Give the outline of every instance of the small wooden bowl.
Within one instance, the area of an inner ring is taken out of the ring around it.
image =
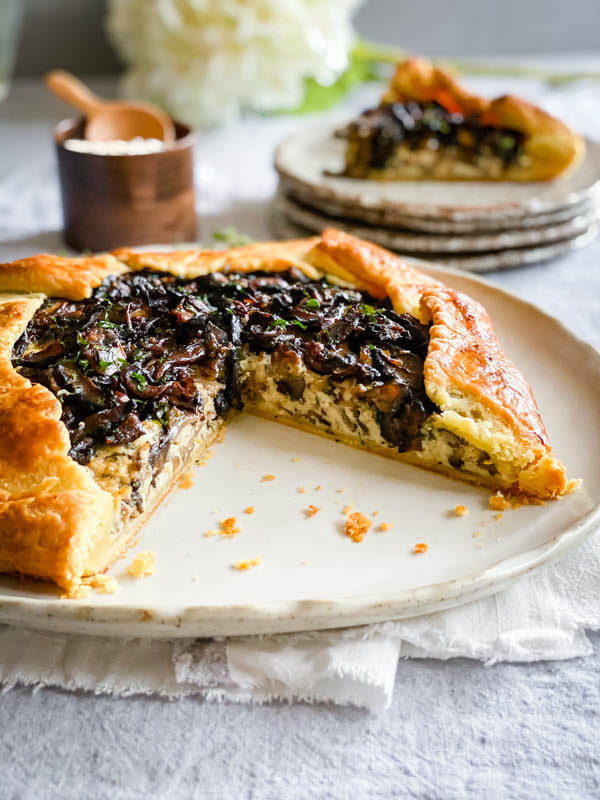
[[[187,126],[175,122],[176,141],[163,151],[142,155],[99,155],[74,151],[63,147],[68,138],[84,138],[84,118],[71,118],[59,122],[54,131],[58,163],[64,221],[64,241],[72,249],[107,250],[122,246],[191,241],[196,240],[196,222],[194,198],[193,165],[194,135]]]

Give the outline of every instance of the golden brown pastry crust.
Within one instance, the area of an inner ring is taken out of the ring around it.
[[[585,152],[584,140],[564,124],[541,109],[517,97],[507,95],[491,100],[474,95],[466,91],[450,73],[432,65],[427,59],[415,58],[399,63],[389,88],[382,98],[385,103],[414,101],[419,102],[437,101],[451,112],[458,112],[466,115],[484,115],[484,119],[491,125],[515,129],[528,135],[523,148],[527,163],[510,165],[497,179],[504,180],[537,181],[552,179],[581,161]]]
[[[63,297],[72,300],[81,300],[90,296],[94,288],[100,285],[106,276],[123,272],[123,266],[113,255],[96,255],[76,257],[65,257],[49,254],[40,254],[6,264],[0,264],[0,292],[39,292],[49,296]]]
[[[114,505],[113,498],[98,487],[88,471],[68,456],[70,445],[68,432],[60,420],[62,409],[59,400],[41,385],[33,385],[14,370],[11,363],[12,346],[44,298],[38,296],[5,299],[0,308],[0,571],[16,572],[51,579],[68,590],[76,585],[98,540],[111,531]]]
[[[29,274],[29,286],[42,287],[50,294],[75,299],[88,296],[107,274],[150,268],[191,277],[215,271],[283,270],[293,266],[315,279],[325,275],[332,280],[367,289],[378,297],[389,296],[396,312],[409,312],[432,325],[429,351],[425,363],[426,392],[441,410],[434,423],[490,454],[502,478],[502,486],[540,498],[550,498],[566,492],[565,469],[553,454],[529,384],[499,346],[486,311],[470,297],[454,292],[384,249],[331,228],[318,237],[287,242],[262,243],[225,251],[177,251],[170,253],[135,253],[124,248],[108,256],[68,259],[44,255],[0,266],[0,286],[6,290],[21,290]],[[44,297],[32,294],[0,296],[0,571],[13,571],[50,579],[72,592],[95,561],[100,544],[110,535],[116,501],[95,483],[89,470],[68,457],[69,436],[61,420],[61,403],[51,392],[16,373],[10,360],[13,346]]]

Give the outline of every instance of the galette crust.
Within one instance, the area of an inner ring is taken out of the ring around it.
[[[44,297],[31,295],[5,299],[0,306],[0,571],[21,573],[37,577],[50,578],[68,590],[77,584],[97,541],[109,533],[112,524],[114,505],[113,498],[98,487],[88,470],[68,456],[70,445],[68,431],[60,420],[62,408],[59,400],[44,387],[32,384],[13,369],[10,358],[13,346]]]
[[[491,124],[521,131],[527,135],[524,152],[529,164],[514,164],[505,169],[498,179],[505,180],[536,181],[552,179],[580,162],[585,154],[585,141],[563,123],[527,101],[511,95],[502,96],[491,100],[474,95],[466,91],[450,73],[432,65],[427,59],[413,58],[398,64],[389,88],[382,98],[385,103],[413,101],[418,102],[437,101],[451,112],[455,111],[467,115],[485,115]]]
[[[477,302],[448,288],[382,248],[331,228],[318,237],[286,242],[260,243],[225,251],[176,251],[169,253],[139,253],[123,248],[108,256],[72,259],[41,255],[0,266],[0,288],[17,293],[27,284],[38,291],[75,300],[88,296],[106,275],[149,268],[190,278],[216,271],[277,271],[296,267],[313,279],[326,276],[333,281],[366,289],[378,298],[389,296],[396,312],[413,314],[426,323],[431,321],[430,347],[425,363],[426,392],[441,410],[435,423],[487,451],[502,470],[505,463],[514,470],[514,481],[505,478],[503,487],[544,499],[563,494],[567,486],[564,467],[552,452],[530,386],[497,342],[488,314]],[[14,370],[11,361],[12,347],[43,300],[43,294],[0,295],[0,569],[50,579],[72,592],[91,569],[98,546],[109,536],[117,501],[95,483],[89,470],[69,457],[69,435],[61,420],[61,403],[48,389],[31,383]]]

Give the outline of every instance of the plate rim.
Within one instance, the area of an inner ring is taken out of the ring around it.
[[[296,184],[325,199],[347,205],[364,205],[368,208],[391,212],[395,211],[409,216],[465,222],[474,222],[488,219],[494,215],[501,215],[515,219],[533,214],[546,213],[567,208],[585,199],[593,196],[600,186],[600,173],[594,182],[587,188],[572,192],[561,202],[540,200],[524,202],[507,202],[485,206],[455,206],[427,203],[401,203],[389,201],[379,201],[371,203],[358,202],[357,197],[344,196],[337,194],[333,188],[321,183],[316,183],[291,173],[286,166],[281,164],[281,155],[285,147],[291,142],[317,132],[329,132],[329,138],[334,139],[332,132],[339,127],[339,123],[330,123],[311,126],[297,130],[284,138],[276,147],[273,160],[274,167],[278,174],[291,184]],[[590,151],[597,151],[600,157],[600,143],[585,136],[586,158]],[[575,168],[581,169],[585,160]]]
[[[597,213],[600,205],[600,197],[596,197],[597,191],[593,190],[586,196],[571,203],[552,210],[532,210],[528,213],[518,216],[504,216],[496,215],[489,218],[465,219],[460,220],[430,216],[417,216],[390,208],[384,209],[357,207],[351,203],[336,202],[329,199],[315,195],[297,186],[291,186],[281,174],[278,181],[277,193],[314,209],[325,215],[346,219],[365,225],[371,225],[392,230],[398,229],[427,234],[466,235],[482,233],[495,234],[505,231],[524,230],[541,226],[559,224],[585,214]]]
[[[501,251],[518,248],[533,248],[554,244],[584,235],[598,220],[598,212],[594,210],[575,215],[572,219],[534,228],[488,232],[455,234],[416,232],[405,230],[396,230],[373,224],[333,217],[318,210],[308,208],[298,201],[278,192],[273,201],[276,208],[295,224],[308,229],[322,230],[328,227],[338,227],[360,238],[371,238],[370,233],[380,239],[376,243],[396,252],[411,250],[416,254],[443,258],[452,255],[476,255],[496,250]],[[540,228],[547,234],[533,241]],[[398,238],[397,244],[391,244],[394,237]],[[382,240],[386,238],[390,240],[386,245]],[[502,238],[506,243],[497,242]],[[302,223],[301,216],[307,221]],[[404,237],[404,245],[400,240]]]
[[[398,250],[393,251],[404,259],[416,259],[433,266],[464,271],[471,275],[483,275],[487,273],[519,269],[551,260],[583,248],[592,243],[600,231],[599,221],[591,221],[588,228],[572,237],[549,243],[545,243],[524,247],[509,247],[496,251],[469,252],[449,254],[431,253],[429,260],[426,253],[420,253],[419,256],[402,252]],[[272,202],[270,212],[270,224],[273,234],[281,240],[294,238],[314,236],[315,232],[290,219],[283,209]]]
[[[224,635],[233,636],[323,630],[410,618],[461,605],[502,590],[523,576],[555,562],[570,550],[582,544],[600,524],[600,502],[551,539],[527,550],[501,559],[481,570],[449,580],[401,591],[375,592],[326,598],[312,598],[233,605],[179,607],[162,603],[159,611],[131,605],[95,605],[88,599],[68,599],[4,595],[0,584],[0,623],[22,625],[28,628],[93,635],[173,639],[190,637]],[[466,271],[407,257],[407,261],[426,271],[438,272],[474,282],[542,316],[585,355],[586,369],[591,370],[600,378],[600,351],[573,331],[558,318],[516,294]],[[227,621],[227,633],[221,628]]]

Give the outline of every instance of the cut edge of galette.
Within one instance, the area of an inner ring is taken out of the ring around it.
[[[552,451],[529,384],[501,348],[484,308],[468,296],[454,291],[381,248],[333,229],[310,239],[254,244],[230,250],[141,253],[123,249],[109,255],[72,258],[42,255],[0,266],[0,427],[0,570],[51,580],[74,594],[85,577],[105,571],[130,545],[142,525],[191,463],[218,437],[231,414],[243,410],[478,485],[544,500],[557,497],[569,490],[564,467]]]
[[[389,86],[377,107],[367,110],[336,134],[346,141],[344,176],[364,179],[417,180],[543,181],[552,179],[574,168],[584,158],[585,141],[563,123],[536,106],[518,97],[506,95],[490,100],[467,92],[452,75],[422,58],[413,58],[398,64]]]

